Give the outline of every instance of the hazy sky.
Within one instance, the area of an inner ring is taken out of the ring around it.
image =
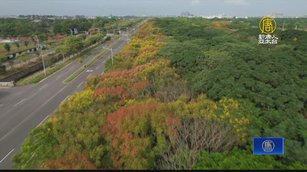
[[[113,15],[179,15],[184,11],[188,11],[196,15],[212,15],[223,14],[235,16],[260,16],[269,15],[275,13],[282,13],[286,16],[303,16],[307,15],[307,0],[0,0],[0,15],[38,14],[67,15],[72,15],[103,16],[112,14]]]

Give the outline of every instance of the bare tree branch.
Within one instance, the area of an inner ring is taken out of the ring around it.
[[[201,151],[206,150],[210,152],[213,151],[223,151],[231,149],[237,141],[237,139],[233,133],[232,129],[218,121],[207,120],[200,118],[192,118],[183,120],[181,124],[175,127],[175,133],[169,136],[169,143],[167,151],[162,154],[161,159],[159,165],[161,169],[172,169],[176,170],[183,169],[192,169],[193,165],[197,162],[197,158],[200,152]]]

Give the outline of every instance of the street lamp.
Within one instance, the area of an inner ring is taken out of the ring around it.
[[[123,35],[125,40],[128,42],[130,41],[129,35],[129,31],[127,26],[126,29],[126,33]]]
[[[129,36],[129,32],[127,32],[126,37],[127,42],[130,42],[131,41]]]
[[[103,50],[104,49],[111,51],[112,65],[114,64],[113,55],[113,48],[108,48],[103,46]]]
[[[41,55],[43,65],[44,71],[45,76],[47,76],[46,71],[44,60],[44,57],[43,59],[44,54]]]

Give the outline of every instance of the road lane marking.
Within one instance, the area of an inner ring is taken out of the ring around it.
[[[67,64],[59,70],[48,76],[39,82],[40,83],[55,75],[66,68],[73,63],[71,62],[70,62]]]
[[[66,98],[62,101],[61,101],[60,105],[61,105],[70,97],[72,96],[70,95],[66,96]]]
[[[37,128],[38,127],[46,121],[49,117],[49,115],[48,115],[38,124]]]
[[[65,79],[62,83],[64,84],[68,84],[76,79],[86,71],[85,73],[89,73],[86,70],[88,69],[89,71],[89,68],[98,62],[100,58],[104,56],[103,55],[105,51],[103,51],[101,52],[97,55],[91,58],[87,58],[89,59],[85,62],[84,61],[84,66],[82,63],[82,67],[81,67]],[[72,79],[70,78],[73,77]]]
[[[18,128],[27,120],[37,113],[40,110],[50,101],[66,88],[69,84],[68,84],[65,86],[60,90],[52,97],[50,98],[40,106],[36,108],[36,110],[34,111],[29,115],[25,118],[18,124],[3,136],[0,139],[1,142],[3,140],[12,133]],[[73,65],[69,70],[73,69],[74,67]],[[102,56],[104,56],[100,54],[96,56],[96,57],[100,55]],[[108,59],[108,56],[105,60],[104,61]],[[69,65],[68,63],[67,67]],[[70,64],[72,64],[71,62]],[[65,69],[64,67],[63,69]]]
[[[46,101],[43,105],[47,104],[47,103],[53,99],[55,97],[67,87],[65,86],[60,90],[53,96]]]
[[[42,90],[49,85],[47,84],[44,85],[38,89],[38,91],[31,95],[28,99],[32,99],[34,97]]]
[[[70,96],[69,94],[67,97],[66,95],[66,97],[61,103],[65,102]]]
[[[5,157],[1,159],[0,163],[2,163],[14,150],[13,148]]]
[[[40,88],[39,87],[39,91],[46,87],[48,84],[48,83],[44,85]]]
[[[61,90],[57,92],[54,96],[49,99],[43,104],[40,106],[33,112],[25,118],[17,125],[3,136],[0,139],[1,142],[4,139],[13,132],[19,127],[23,124],[21,123],[23,123],[31,117],[44,106],[52,99],[57,96],[60,92],[64,90],[67,86],[64,86]]]
[[[76,87],[78,88],[84,83],[82,82]]]
[[[41,83],[48,79],[48,77],[47,77],[43,79],[38,83]]]
[[[60,74],[60,75],[56,77],[56,81],[60,79],[63,75],[64,74]]]
[[[25,99],[27,98],[23,99],[14,105],[15,108],[17,106],[26,100],[28,99]]]

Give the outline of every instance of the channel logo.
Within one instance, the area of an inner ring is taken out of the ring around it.
[[[263,137],[259,138],[254,138],[254,155],[283,155],[284,153],[284,138],[275,138],[267,137],[269,138]]]

